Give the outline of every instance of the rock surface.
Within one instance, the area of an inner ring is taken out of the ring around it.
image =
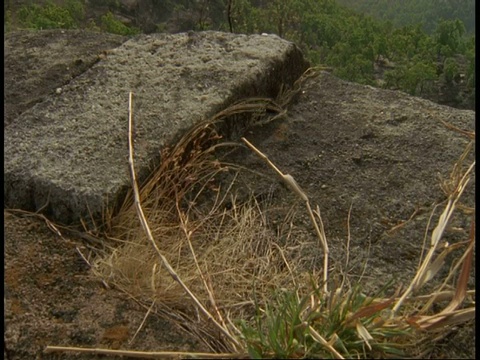
[[[298,102],[289,109],[288,118],[281,122],[253,130],[246,138],[265,153],[283,172],[291,174],[308,195],[313,204],[318,204],[323,218],[327,238],[331,239],[331,257],[340,263],[344,260],[344,250],[347,233],[346,221],[350,207],[352,207],[350,222],[352,271],[361,274],[363,264],[368,258],[369,266],[366,275],[374,279],[379,275],[394,275],[397,280],[408,281],[415,272],[427,222],[435,204],[444,204],[446,196],[441,187],[441,182],[448,179],[454,164],[460,157],[471,139],[446,127],[441,121],[445,121],[458,128],[473,131],[475,127],[475,112],[455,109],[395,91],[384,90],[343,81],[323,71],[317,78],[307,80]],[[295,196],[278,181],[263,177],[249,177],[243,181],[257,194],[273,197],[272,207],[278,208],[295,200]],[[468,235],[471,215],[459,215],[451,225],[463,230],[447,234],[446,241],[454,242]],[[250,169],[267,169],[264,162],[245,148],[233,160]],[[464,205],[474,207],[474,176],[462,199]],[[466,161],[469,165],[476,155],[471,152]],[[391,230],[405,221],[404,226]],[[382,284],[371,280],[371,284]]]
[[[237,100],[250,96],[275,96],[282,85],[293,83],[307,67],[300,51],[295,45],[276,36],[241,35],[213,32],[194,33],[140,35],[111,50],[99,61],[16,118],[9,119],[5,131],[5,204],[9,207],[36,211],[41,208],[54,219],[66,223],[81,219],[98,218],[106,207],[113,204],[129,189],[128,154],[128,95],[131,90],[135,96],[135,118],[136,164],[140,179],[147,174],[148,166],[159,161],[159,149],[171,143],[184,131],[197,122],[212,115]],[[61,46],[62,40],[50,41],[50,47],[42,54],[49,59],[60,57],[70,48]],[[11,46],[25,47],[24,43],[13,35],[6,41]],[[44,66],[39,72],[54,74],[56,63],[51,61],[52,67]],[[71,58],[79,58],[76,50],[59,63],[64,64]],[[74,75],[67,71],[58,76]],[[52,36],[52,32],[47,32],[44,37]],[[8,80],[16,81],[12,75]]]
[[[68,237],[61,238],[55,235],[42,220],[34,217],[20,218],[5,212],[5,311],[4,315],[5,331],[4,335],[8,356],[3,357],[8,360],[31,359],[95,359],[104,357],[91,355],[43,354],[45,346],[66,346],[99,347],[115,349],[126,348],[147,351],[164,350],[189,351],[208,350],[196,339],[173,322],[152,314],[147,318],[133,342],[134,335],[144,320],[147,310],[118,290],[108,289],[90,273],[90,268],[80,254],[91,260],[91,252],[88,246]],[[161,312],[161,307],[152,310]]]
[[[54,95],[56,91],[87,70],[103,57],[105,52],[122,44],[128,38],[106,33],[98,33],[75,30],[66,31],[52,30],[46,30],[41,32],[23,31],[12,32],[5,34],[4,49],[4,56],[5,64],[4,68],[5,80],[4,111],[4,128],[25,111],[44,100],[50,95]]]

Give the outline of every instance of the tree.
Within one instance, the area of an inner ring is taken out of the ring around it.
[[[405,91],[412,95],[421,95],[426,89],[427,85],[437,78],[435,65],[430,62],[426,62],[415,56],[412,60],[407,63],[398,66],[394,69],[386,72],[384,77],[386,82],[384,87],[393,88]]]
[[[466,77],[467,79],[467,86],[471,89],[475,90],[475,36],[471,36],[466,43],[467,47],[467,50],[465,51],[465,55],[468,61],[468,65]]]
[[[444,78],[447,83],[447,84],[451,84],[454,78],[457,76],[458,72],[458,68],[456,60],[450,57],[445,59],[443,66],[443,74]]]
[[[443,20],[439,21],[436,29],[434,35],[436,42],[437,53],[444,56],[448,57],[452,56],[458,52],[462,47],[462,38],[465,33],[465,29],[464,25],[462,21],[458,19],[454,20]]]

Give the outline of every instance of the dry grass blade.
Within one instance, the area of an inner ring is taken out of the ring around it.
[[[188,217],[182,213],[177,202],[177,209],[182,223],[181,225],[188,243],[189,248],[191,253],[196,267],[201,278],[205,288],[208,294],[209,299],[212,305],[219,320],[221,321],[223,328],[227,329],[225,322],[216,304],[215,297],[213,296],[213,292],[211,288],[211,284],[207,280],[198,262],[196,254],[191,241],[191,236],[193,232],[188,230],[187,227],[188,221]]]
[[[173,279],[180,284],[180,285],[199,308],[203,314],[209,318],[224,335],[231,340],[234,345],[240,347],[240,344],[236,338],[230,334],[230,332],[220,324],[217,321],[203,305],[177,274],[167,259],[162,253],[158,247],[154,239],[147,221],[144,214],[141,204],[140,196],[137,182],[134,164],[133,145],[133,122],[132,99],[133,95],[130,91],[129,100],[129,130],[128,134],[129,150],[129,158],[130,172],[133,190],[134,190],[134,203],[137,210],[138,216],[144,230],[153,247],[161,260],[161,261]]]
[[[457,310],[465,300],[467,293],[474,294],[471,290],[470,293],[467,288],[473,259],[473,249],[475,241],[474,234],[474,221],[472,218],[469,244],[463,255],[458,262],[462,267],[455,291],[451,297],[451,301],[442,311],[435,315],[431,316],[423,316],[414,321],[415,325],[421,328],[431,330],[450,325],[458,324],[473,319],[475,315],[475,308],[470,308]],[[439,298],[435,293],[429,300],[424,308],[429,308],[429,305]],[[455,266],[448,276],[452,274],[456,267]]]
[[[286,91],[281,91],[277,99],[278,103],[283,107],[284,107],[291,103],[294,98],[301,92],[302,86],[307,80],[315,77],[319,75],[323,71],[330,71],[333,69],[325,66],[318,66],[316,67],[312,67],[307,69],[298,80],[295,81],[292,88]]]
[[[259,150],[246,139],[242,137],[242,141],[270,166],[280,177],[285,184],[304,201],[305,201],[308,212],[313,224],[318,237],[319,241],[323,248],[324,254],[323,286],[325,294],[328,294],[328,265],[329,251],[328,246],[323,228],[323,225],[321,220],[319,207],[317,205],[317,216],[319,219],[321,226],[320,228],[315,218],[314,213],[311,208],[308,197],[295,180],[290,174],[284,174],[270,161],[268,157]]]
[[[372,350],[372,346],[370,345],[370,341],[374,340],[374,339],[370,333],[368,331],[359,320],[355,321],[355,326],[357,333],[359,336],[365,343],[370,351]]]
[[[461,177],[456,186],[449,196],[446,206],[439,219],[437,225],[434,229],[431,236],[431,246],[425,258],[410,285],[396,304],[393,309],[393,313],[397,312],[406,298],[414,291],[424,285],[427,281],[431,279],[438,270],[442,259],[442,254],[435,260],[433,260],[436,250],[437,250],[446,227],[450,220],[454,211],[455,207],[466,187],[470,179],[470,175],[476,162],[473,162]],[[458,168],[454,168],[454,171],[459,171]]]
[[[244,313],[251,314],[254,302],[250,298],[252,289],[263,296],[269,293],[272,287],[285,281],[286,277],[292,278],[284,264],[291,265],[290,271],[296,274],[297,264],[290,264],[289,256],[284,254],[285,245],[277,245],[273,231],[267,228],[262,204],[257,203],[255,197],[239,202],[232,190],[238,171],[234,165],[222,163],[218,159],[216,150],[223,146],[232,146],[232,143],[221,140],[220,130],[224,129],[223,120],[256,118],[265,112],[281,114],[283,110],[271,100],[258,98],[241,101],[220,112],[211,118],[195,125],[180,138],[173,147],[162,149],[161,162],[141,186],[133,187],[122,207],[114,218],[109,219],[108,238],[120,243],[111,253],[96,259],[93,270],[102,280],[115,286],[128,294],[135,293],[141,303],[166,306],[169,310],[165,315],[183,314],[178,322],[214,352],[228,352],[239,347],[219,329],[218,324],[233,336],[238,329],[228,320],[241,318]],[[185,286],[212,317],[200,316],[185,300]],[[163,266],[164,261],[156,250],[152,252],[152,237],[163,257],[169,261],[170,268]],[[138,199],[144,220],[139,221]],[[144,229],[148,226],[150,233]]]
[[[447,312],[451,311],[457,308],[462,303],[465,298],[467,292],[468,280],[469,278],[473,260],[473,250],[475,242],[475,221],[472,215],[470,234],[470,240],[469,245],[466,251],[466,256],[463,262],[461,271],[456,289],[455,295],[448,307],[444,310]]]
[[[440,185],[447,196],[450,196],[454,192],[458,185],[463,175],[462,172],[462,168],[465,161],[473,146],[473,142],[469,142],[459,159],[454,165],[453,169],[450,174],[449,179],[441,181]]]
[[[475,308],[469,306],[469,308],[452,311],[448,312],[449,313],[443,312],[438,314],[432,315],[418,316],[414,316],[406,320],[410,323],[410,324],[420,329],[433,331],[436,330],[443,330],[447,327],[461,324],[475,319]]]
[[[241,179],[240,169],[220,161],[216,149],[233,144],[222,140],[222,131],[244,119],[249,124],[262,124],[284,114],[283,100],[292,98],[300,88],[279,95],[276,101],[260,98],[241,101],[220,112],[211,118],[192,127],[173,147],[162,150],[161,163],[139,188],[134,167],[131,111],[129,119],[129,162],[132,180],[132,192],[118,215],[111,223],[109,235],[118,239],[121,245],[110,254],[93,263],[94,269],[107,281],[128,294],[135,294],[135,300],[148,310],[147,315],[168,316],[204,343],[212,354],[160,352],[154,354],[187,357],[246,357],[246,348],[251,356],[311,356],[345,358],[373,355],[393,355],[412,345],[411,333],[416,329],[438,329],[460,323],[474,316],[472,309],[461,309],[460,304],[475,292],[467,289],[473,254],[474,236],[472,230],[467,249],[451,268],[446,280],[429,295],[412,294],[432,278],[441,268],[444,260],[453,250],[463,248],[468,241],[454,243],[442,249],[440,240],[467,184],[474,164],[465,172],[460,173],[467,155],[462,155],[444,188],[450,197],[431,236],[430,247],[425,257],[421,255],[419,270],[407,290],[400,295],[401,286],[393,296],[371,298],[361,293],[344,272],[340,287],[329,290],[328,284],[336,287],[340,281],[334,276],[329,280],[329,251],[319,207],[312,209],[307,195],[291,175],[282,173],[264,154],[244,138],[243,142],[275,171],[289,189],[304,202],[314,228],[316,239],[297,235],[291,210],[281,221],[269,219],[270,203],[247,193],[233,191]],[[311,250],[316,241],[323,251],[323,269],[310,268],[318,260]],[[450,302],[442,313],[431,315],[429,303]],[[350,259],[349,252],[351,206],[348,214],[347,265]],[[447,280],[459,274],[454,292]],[[305,73],[305,78],[317,74]],[[185,303],[185,291],[190,300]]]
[[[338,359],[344,359],[344,357],[328,342],[316,331],[313,327],[309,326],[309,330],[311,335],[312,335],[313,339],[325,347]]]
[[[169,359],[176,358],[183,359],[181,358],[192,359],[223,359],[227,358],[238,359],[243,359],[248,358],[248,354],[230,353],[217,353],[219,354],[211,353],[188,352],[160,351],[154,352],[140,351],[118,350],[95,348],[96,349],[89,348],[71,347],[51,346],[47,346],[43,353],[66,352],[71,352],[88,354],[122,356],[126,356],[134,358],[151,359]]]
[[[435,298],[436,301],[440,302],[450,300],[455,296],[456,292],[457,291],[445,290],[447,291],[433,292],[431,294],[414,296],[405,300],[406,303],[420,302],[424,302],[430,300],[430,299]],[[471,296],[475,296],[475,290],[467,290],[466,295]]]
[[[461,129],[447,122],[440,119],[440,120],[444,126],[451,130],[455,131],[467,137],[472,140],[476,139],[475,138],[475,131],[470,131]]]
[[[374,314],[379,313],[383,310],[388,308],[394,301],[394,299],[390,299],[379,303],[377,303],[363,307],[357,312],[353,314],[346,318],[345,323],[345,325],[347,325],[351,322],[353,322],[361,318],[368,317],[372,316]]]
[[[152,309],[155,304],[155,301],[153,301],[151,305],[147,311],[142,321],[131,339],[130,338],[129,344],[132,344],[138,334],[144,325],[145,322],[150,314]]]

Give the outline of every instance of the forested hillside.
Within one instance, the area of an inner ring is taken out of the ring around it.
[[[472,35],[475,33],[475,0],[336,0],[341,4],[351,8],[361,13],[370,15],[377,19],[391,21],[394,26],[398,27],[423,23],[423,29],[430,34],[434,31],[439,20],[452,20],[459,19],[463,21],[467,32]]]
[[[475,41],[473,36],[467,36],[464,23],[460,20],[439,20],[432,34],[426,34],[421,24],[397,27],[390,22],[376,20],[369,16],[356,13],[332,0],[278,0],[267,2],[243,0],[235,0],[232,13],[233,30],[241,32],[264,32],[275,33],[300,45],[313,64],[324,64],[334,68],[333,72],[339,77],[360,83],[402,90],[414,95],[424,97],[452,106],[474,108]]]
[[[12,1],[4,2],[7,29],[18,28],[71,28],[82,27],[125,35],[131,35],[141,32],[178,32],[192,30],[216,30],[240,33],[274,33],[299,45],[312,65],[330,66],[334,74],[344,79],[364,84],[400,90],[454,107],[475,109],[475,37],[466,31],[474,28],[474,2],[463,0],[446,0],[442,1],[424,0],[337,0],[184,0],[172,1],[139,0],[135,1],[103,0],[88,3],[78,0],[37,1],[31,5],[25,5],[28,1]],[[354,11],[351,7],[374,14],[377,18]]]

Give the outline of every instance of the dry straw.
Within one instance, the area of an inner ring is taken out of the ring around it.
[[[446,333],[451,327],[473,318],[476,310],[466,301],[476,293],[468,285],[474,246],[474,222],[472,217],[470,237],[463,242],[440,247],[444,232],[470,179],[474,162],[464,171],[464,164],[471,147],[467,148],[442,188],[449,194],[445,207],[431,236],[430,246],[411,283],[401,295],[397,292],[390,298],[364,296],[357,287],[345,288],[345,273],[341,285],[335,287],[329,276],[329,250],[318,206],[314,212],[307,196],[292,176],[281,172],[265,155],[246,139],[241,140],[277,173],[286,186],[304,202],[316,236],[309,242],[288,236],[288,244],[268,225],[268,203],[262,203],[252,196],[241,201],[235,192],[238,172],[246,170],[219,160],[217,150],[242,144],[224,141],[220,124],[247,116],[255,122],[265,123],[285,114],[284,108],[300,90],[302,81],[316,75],[318,71],[309,70],[291,91],[283,93],[277,101],[266,99],[250,99],[234,104],[207,121],[197,124],[172,147],[163,150],[161,163],[139,187],[134,160],[132,94],[129,100],[129,161],[132,184],[131,192],[117,215],[106,219],[109,239],[118,245],[106,255],[102,253],[92,264],[94,272],[106,283],[117,287],[143,305],[147,311],[145,317],[154,314],[167,314],[202,340],[212,353],[131,352],[102,349],[88,349],[48,347],[47,351],[71,351],[155,358],[172,356],[245,358],[249,356],[276,357],[332,357],[336,358],[399,355],[405,348],[426,347],[423,339],[434,340],[442,338],[429,332],[434,330]],[[451,250],[463,249],[443,282],[428,293],[422,295],[420,290],[438,274]],[[323,272],[305,268],[302,261],[303,247],[313,248],[323,255]],[[439,312],[433,311],[431,305],[451,301]],[[418,343],[411,335],[420,329],[424,330]],[[450,285],[456,275],[456,286]]]
[[[233,189],[238,169],[234,166],[220,163],[214,155],[219,146],[233,146],[227,142],[220,143],[221,136],[214,125],[220,121],[242,114],[262,116],[268,111],[278,115],[284,112],[274,101],[265,99],[250,99],[231,106],[208,121],[200,123],[190,131],[172,148],[163,151],[161,164],[140,188],[136,185],[138,181],[134,175],[133,144],[131,140],[133,129],[131,115],[129,132],[130,152],[129,160],[132,177],[133,201],[128,197],[118,216],[109,220],[110,238],[122,243],[109,256],[101,258],[95,263],[94,270],[105,281],[146,302],[157,301],[190,314],[192,322],[196,317],[195,307],[222,333],[225,339],[222,346],[225,350],[232,351],[240,349],[238,341],[232,334],[239,331],[229,319],[253,310],[252,291],[264,299],[278,286],[291,287],[289,279],[299,279],[296,263],[290,263],[286,256],[286,244],[279,243],[276,232],[268,228],[263,207],[253,196],[245,201],[239,203]],[[227,173],[231,174],[231,182],[223,188],[219,187],[217,179]]]

